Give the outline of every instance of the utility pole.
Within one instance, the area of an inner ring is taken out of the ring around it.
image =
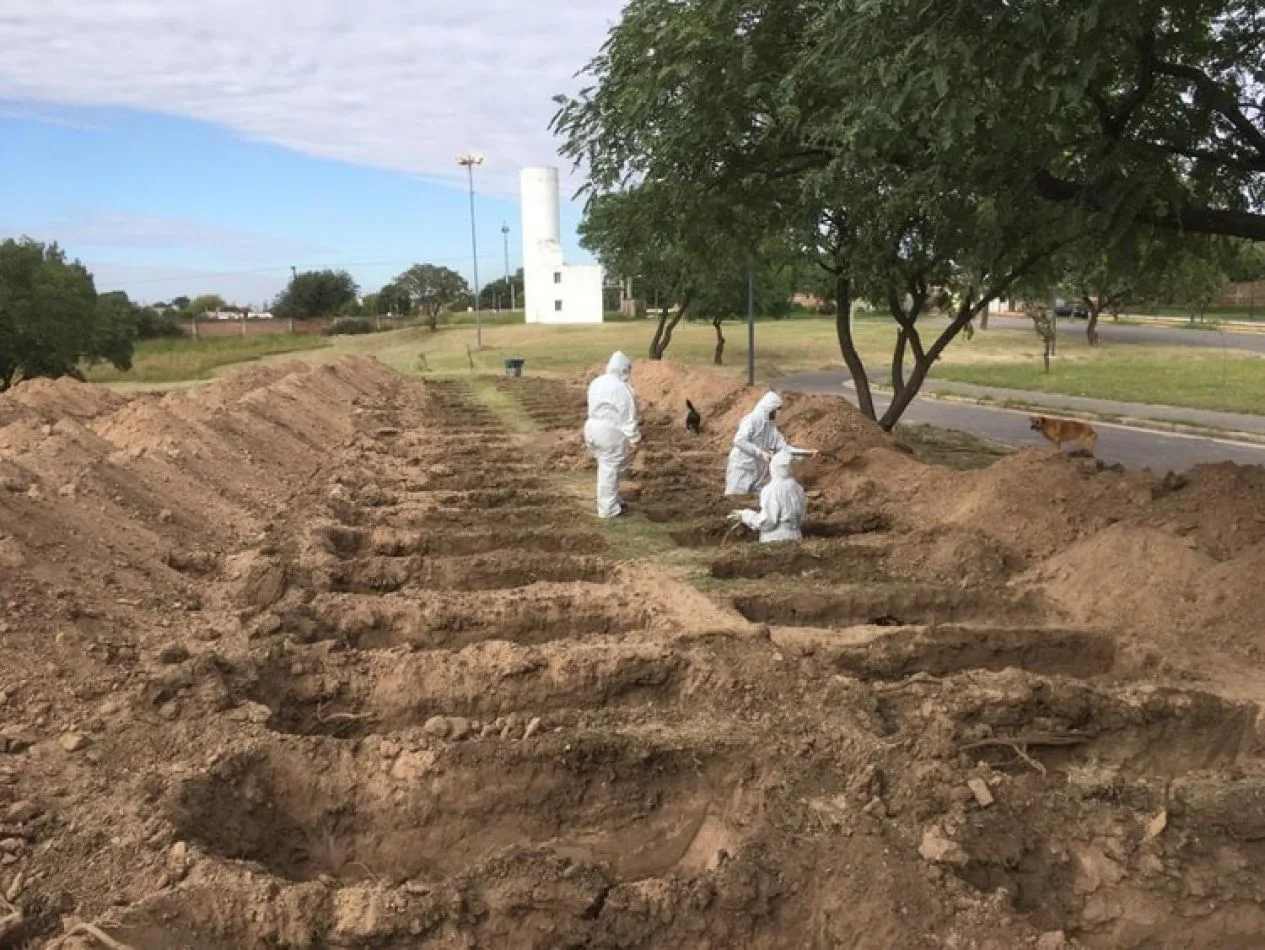
[[[501,229],[504,239],[504,247],[505,277],[510,296],[510,311],[515,310],[515,291],[510,277],[509,262],[508,239],[510,230],[506,221]]]
[[[483,164],[484,157],[476,153],[470,153],[458,156],[457,161],[460,166],[465,167],[468,173],[471,222],[471,231],[474,287],[474,307],[476,322],[476,348],[481,350],[483,346],[482,341],[482,332],[480,311],[477,243],[475,213],[475,198],[473,178],[473,171],[475,167]]]
[[[754,290],[754,265],[749,263],[748,272],[748,385],[754,386],[755,382],[755,313]]]

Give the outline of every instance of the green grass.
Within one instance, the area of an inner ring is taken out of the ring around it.
[[[285,335],[281,334],[245,338],[167,339],[144,341],[137,345],[131,370],[123,372],[106,363],[87,368],[85,376],[91,382],[132,383],[168,383],[211,378],[217,369],[275,355],[328,347],[330,342],[322,337]]]
[[[994,387],[1111,400],[1265,415],[1265,359],[1239,353],[1205,352],[1117,345],[1103,348],[1092,356],[1077,358],[1074,351],[1054,362],[1047,376],[1038,360],[1015,363],[994,363],[986,365],[952,364],[936,368],[936,378]]]
[[[1205,318],[1209,320],[1234,321],[1260,321],[1265,320],[1265,300],[1261,300],[1253,307],[1208,307],[1204,313]],[[1154,316],[1177,317],[1189,320],[1189,310],[1183,307],[1161,307],[1150,308]]]
[[[656,321],[647,319],[588,326],[547,326],[486,322],[483,328],[484,349],[476,351],[473,325],[442,326],[436,333],[419,326],[368,335],[327,338],[281,336],[148,342],[139,346],[133,371],[124,375],[102,365],[89,370],[89,378],[118,386],[163,388],[217,376],[232,365],[253,360],[281,358],[323,363],[347,354],[370,355],[404,374],[466,376],[502,373],[505,357],[523,357],[527,375],[569,375],[602,367],[611,352],[619,348],[637,360],[644,359]],[[939,379],[1117,400],[1265,414],[1265,363],[1235,352],[1208,348],[1112,342],[1090,349],[1081,338],[1060,339],[1059,356],[1048,378],[1040,369],[1040,342],[1032,331],[997,327],[952,342],[932,374]],[[759,321],[756,330],[756,370],[759,383],[803,372],[842,368],[833,317],[804,317],[797,319]],[[859,350],[879,385],[885,383],[894,340],[894,324],[883,316],[858,316],[855,331]],[[679,325],[667,355],[677,361],[711,367],[715,336],[710,324],[700,322]],[[744,323],[724,324],[727,342],[724,372],[745,378],[748,337]],[[932,316],[925,321],[924,338],[929,342],[944,321]]]

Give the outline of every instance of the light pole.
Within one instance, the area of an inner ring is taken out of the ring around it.
[[[474,285],[474,306],[476,321],[476,348],[482,350],[482,337],[480,312],[477,243],[475,217],[475,202],[473,178],[473,169],[483,164],[484,160],[483,156],[477,153],[467,153],[457,157],[457,163],[468,171],[471,223],[471,231]]]
[[[754,289],[754,265],[749,263],[747,278],[748,333],[748,385],[754,386],[755,382],[755,312]]]
[[[513,285],[510,279],[508,241],[510,230],[507,222],[504,222],[501,230],[504,240],[505,279],[509,290],[510,298],[510,311],[515,310],[515,297]]]

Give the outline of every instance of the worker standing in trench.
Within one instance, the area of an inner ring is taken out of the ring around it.
[[[611,356],[604,374],[591,381],[588,391],[588,417],[584,427],[584,442],[597,464],[596,498],[598,518],[615,518],[625,511],[624,502],[618,491],[618,482],[640,444],[641,438],[635,392],[629,383],[632,367],[632,359],[618,351]]]
[[[730,512],[728,518],[758,532],[760,542],[802,541],[802,527],[806,512],[806,493],[792,475],[793,453],[784,449],[774,454],[769,464],[771,479],[759,494],[759,510],[739,509]]]
[[[725,496],[737,496],[754,494],[768,475],[770,461],[776,453],[786,450],[796,456],[816,454],[814,450],[800,449],[793,446],[782,436],[775,423],[776,416],[783,404],[781,396],[769,390],[758,402],[754,410],[742,419],[735,435],[727,466]]]

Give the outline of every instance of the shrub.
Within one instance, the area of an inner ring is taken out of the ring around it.
[[[325,330],[324,334],[328,336],[366,334],[376,332],[373,323],[366,319],[355,317],[339,318]]]

